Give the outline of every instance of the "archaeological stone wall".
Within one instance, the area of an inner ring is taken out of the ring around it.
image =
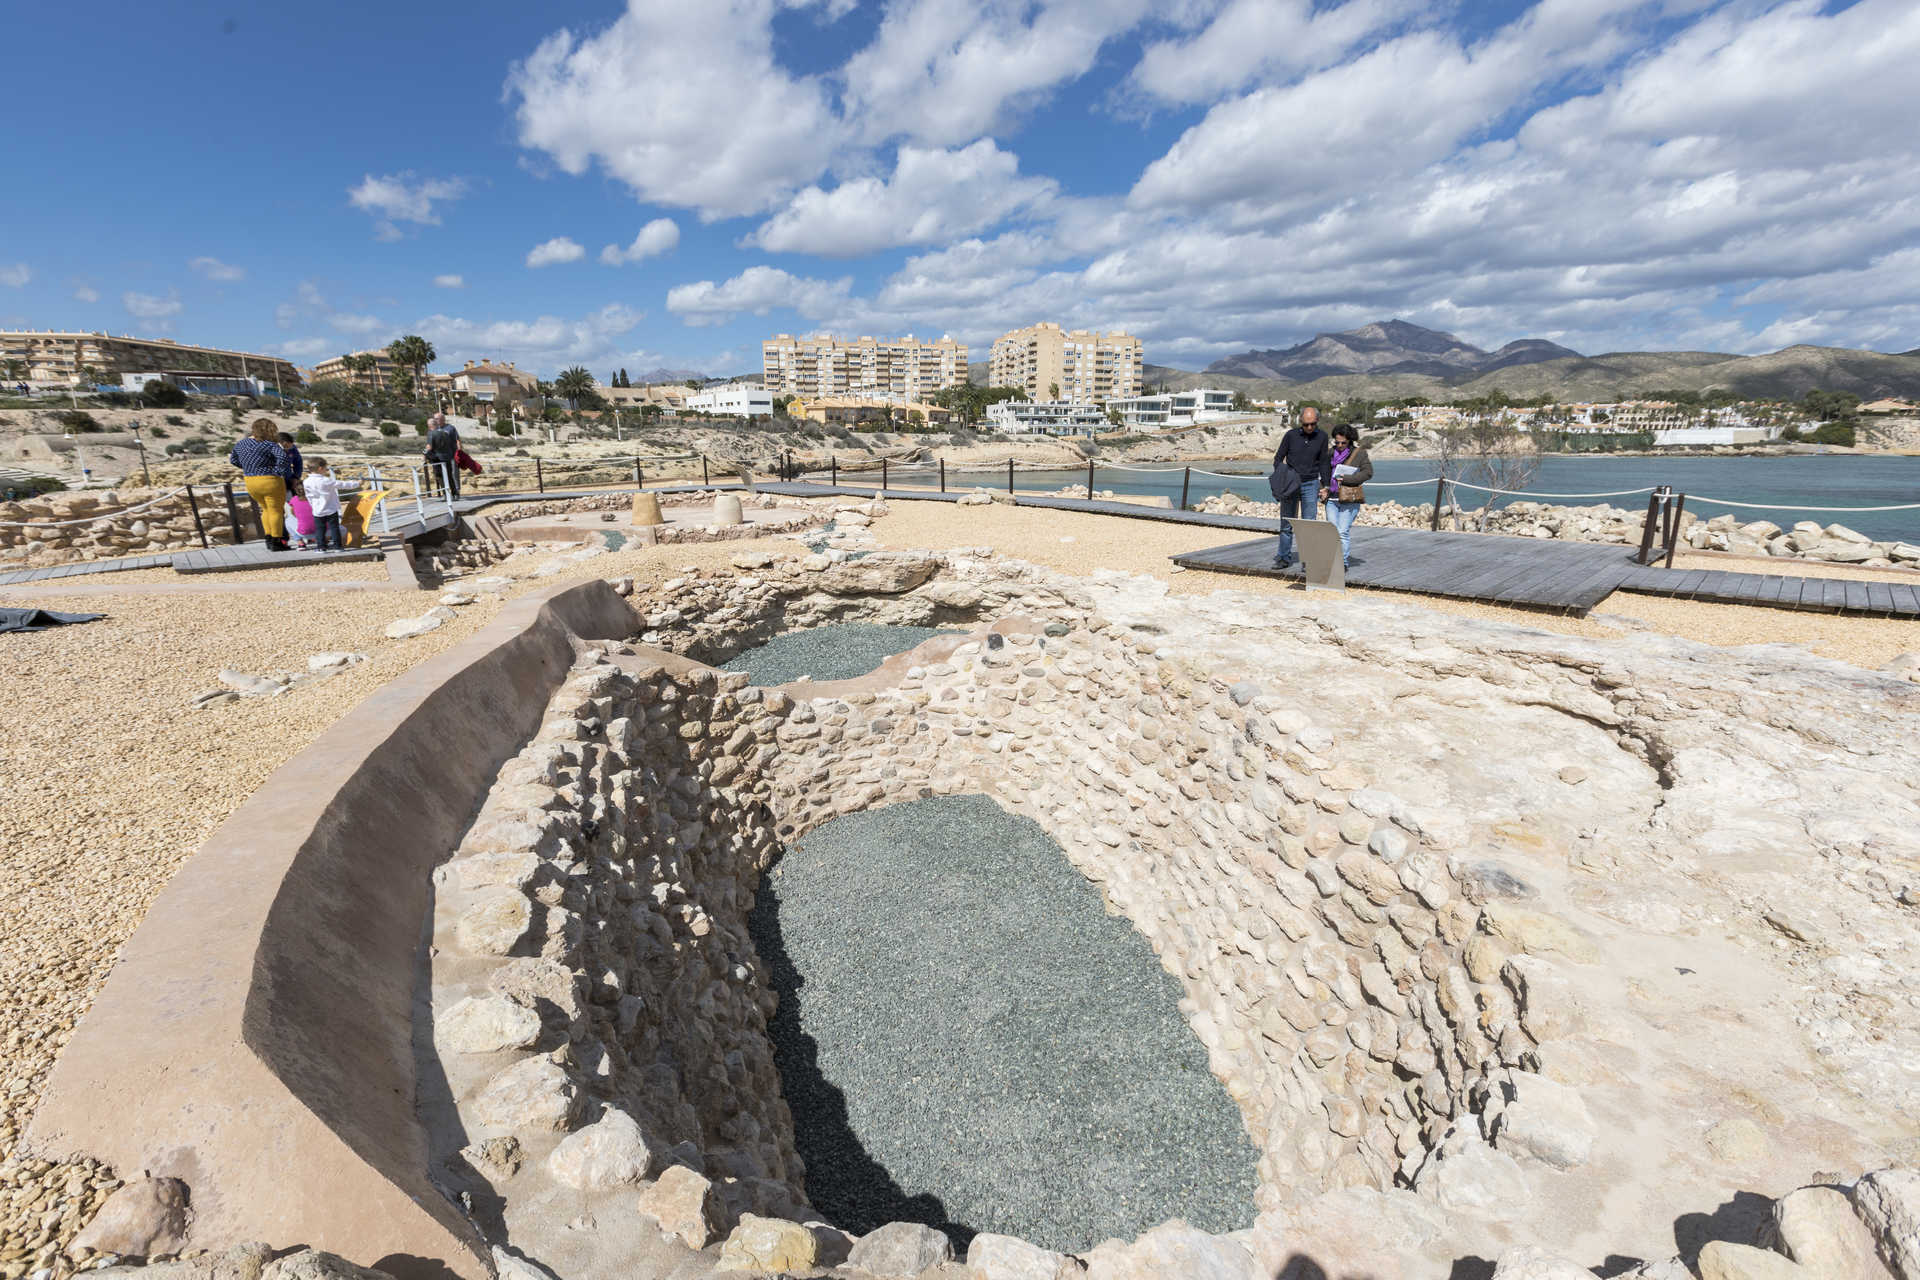
[[[186,492],[163,495],[166,491],[130,489],[122,491],[56,493],[20,502],[0,503],[0,566],[15,568],[153,554],[196,548],[201,545]],[[230,538],[231,528],[222,492],[216,487],[195,490],[194,498],[208,538],[217,542]],[[250,510],[243,499],[239,505],[244,523]]]

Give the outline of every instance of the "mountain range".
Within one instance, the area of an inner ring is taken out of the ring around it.
[[[1920,397],[1920,348],[1897,354],[1801,345],[1754,357],[1710,351],[1616,352],[1587,356],[1545,339],[1521,339],[1489,352],[1449,334],[1392,319],[1341,333],[1326,333],[1291,348],[1251,351],[1217,360],[1199,373],[1148,363],[1144,379],[1149,390],[1220,387],[1260,398],[1337,400],[1354,397],[1388,400],[1417,395],[1440,401],[1466,399],[1498,391],[1517,399],[1545,396],[1566,401],[1605,401],[1663,390],[1723,390],[1754,398],[1796,399],[1813,389],[1855,392],[1864,399]]]

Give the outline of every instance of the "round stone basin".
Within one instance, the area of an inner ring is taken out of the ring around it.
[[[797,630],[781,634],[766,643],[742,652],[721,666],[723,670],[748,672],[754,685],[773,686],[798,680],[831,681],[850,679],[871,673],[890,657],[914,648],[934,636],[962,634],[955,630],[930,627],[861,623],[845,623]]]
[[[979,795],[935,798],[851,814],[818,827],[787,852],[764,879],[749,927],[781,1001],[770,1032],[811,1200],[837,1227],[860,1233],[892,1220],[917,1220],[950,1232],[961,1249],[976,1231],[1008,1234],[1068,1252],[1180,1217],[1205,1231],[1233,1231],[1253,1222],[1257,1151],[1177,1007],[1181,989],[1126,920],[1106,914],[1098,889],[1077,872],[1043,828]]]

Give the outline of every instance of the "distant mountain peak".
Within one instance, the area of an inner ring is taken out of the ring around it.
[[[1287,349],[1257,350],[1217,360],[1205,372],[1304,382],[1323,377],[1357,374],[1380,375],[1403,373],[1449,378],[1467,378],[1498,368],[1577,356],[1577,352],[1542,339],[1520,339],[1492,354],[1449,334],[1397,319],[1373,322],[1342,333],[1321,333],[1309,341]]]

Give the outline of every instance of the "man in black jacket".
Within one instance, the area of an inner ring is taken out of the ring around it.
[[[1280,501],[1282,517],[1316,518],[1318,492],[1329,484],[1331,475],[1329,443],[1326,434],[1317,428],[1318,410],[1310,406],[1301,411],[1299,425],[1286,431],[1274,458],[1275,474],[1289,470],[1299,481],[1297,493]],[[1294,539],[1291,525],[1283,523],[1274,564],[1275,568],[1286,568],[1294,562]]]
[[[447,421],[443,413],[437,412],[430,417],[425,459],[428,472],[428,487],[438,489],[444,484],[451,499],[460,498],[460,474],[456,459],[460,444],[459,433]]]

